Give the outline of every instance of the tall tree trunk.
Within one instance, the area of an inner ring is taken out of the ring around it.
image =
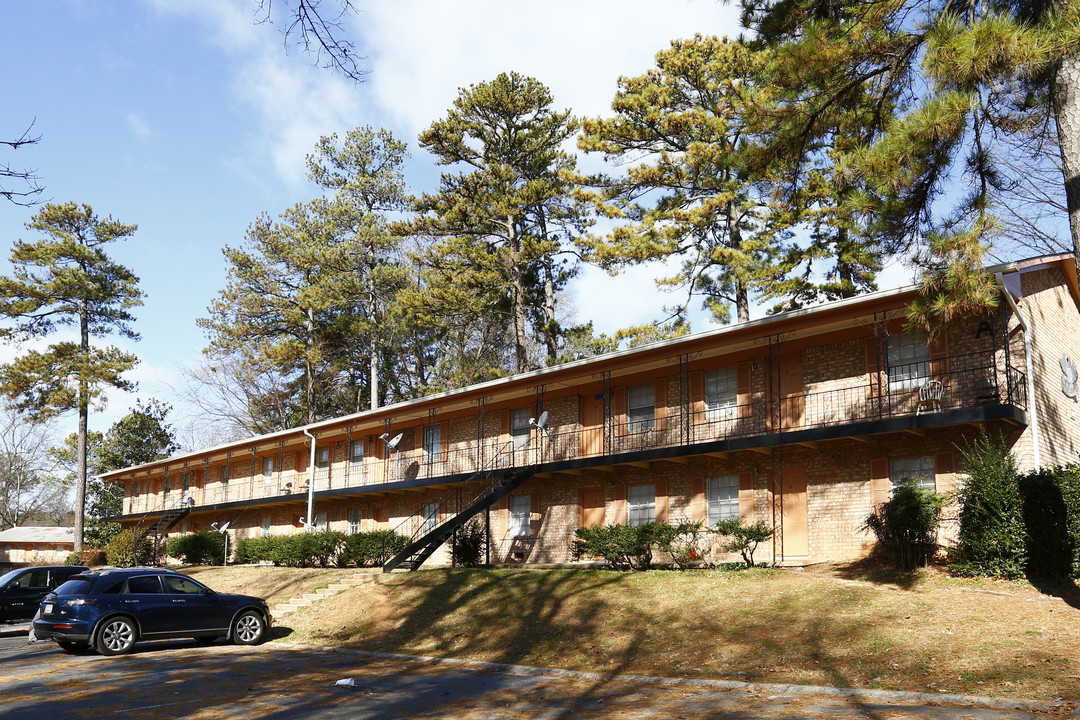
[[[555,365],[558,360],[558,344],[559,334],[555,311],[555,297],[554,264],[550,256],[546,256],[544,264],[545,273],[544,292],[544,312],[545,322],[544,335],[549,365]]]
[[[1053,107],[1057,127],[1074,255],[1077,265],[1077,272],[1080,277],[1080,49],[1075,49],[1063,59],[1054,74],[1052,91]],[[1058,5],[1063,6],[1065,0],[1059,0]]]
[[[737,322],[742,323],[749,321],[749,311],[748,290],[746,282],[740,275],[741,267],[729,269],[732,273],[737,313]],[[732,249],[739,250],[742,244],[741,229],[738,223],[738,210],[734,200],[729,200],[727,204],[726,219],[730,241]]]
[[[509,268],[512,281],[512,321],[513,325],[516,372],[520,373],[528,370],[528,358],[526,338],[526,330],[527,310],[525,298],[524,272],[520,238],[517,234],[513,216],[506,216],[510,267]]]
[[[78,381],[78,409],[76,491],[74,514],[74,553],[80,553],[83,548],[85,505],[87,478],[87,446],[89,403],[89,387],[85,377],[81,372]],[[89,353],[89,326],[88,311],[85,301],[81,301],[80,318],[80,349],[84,359]]]
[[[369,372],[370,400],[369,409],[373,410],[379,407],[378,359],[377,350],[378,350],[377,335],[381,327],[378,320],[374,268],[370,266],[367,268],[369,297],[368,318],[371,328],[369,339]],[[376,257],[374,244],[369,249],[372,258]]]
[[[306,311],[306,332],[304,365],[305,371],[305,394],[307,399],[305,412],[307,425],[316,421],[315,404],[316,389],[314,363],[312,359],[314,348],[314,311],[309,307]]]

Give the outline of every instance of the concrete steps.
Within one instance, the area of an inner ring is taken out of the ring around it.
[[[376,576],[382,572],[376,567],[374,570],[360,571],[321,588],[315,590],[276,605],[271,608],[271,613],[274,618],[279,618],[301,609],[309,607],[327,598],[332,597],[343,591],[362,585],[375,582]]]

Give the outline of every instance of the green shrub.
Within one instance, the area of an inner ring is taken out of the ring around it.
[[[1027,564],[1026,569],[1028,578],[1034,581],[1060,581],[1069,577],[1073,569],[1076,539],[1070,534],[1070,510],[1067,506],[1062,488],[1067,469],[1044,468],[1021,476],[1018,480],[1019,490],[1023,499],[1022,510],[1026,528]],[[1073,507],[1071,514],[1075,516],[1079,508]]]
[[[722,546],[726,552],[739,552],[747,568],[754,567],[753,555],[760,543],[769,540],[776,531],[761,520],[749,525],[744,525],[740,519],[720,520],[709,530],[731,539]]]
[[[1023,576],[1026,568],[1027,550],[1023,506],[1014,459],[1000,433],[995,440],[982,429],[979,436],[960,450],[968,477],[958,492],[959,514],[958,541],[953,571],[963,574],[1015,578]]]
[[[686,569],[692,566],[699,565],[703,559],[703,553],[701,546],[703,523],[699,521],[695,522],[683,521],[676,525],[660,524],[655,526],[653,533],[653,539],[658,549],[669,554],[676,566],[680,569]]]
[[[652,549],[657,525],[649,524],[634,526],[620,524],[588,528],[579,528],[575,531],[576,537],[572,545],[572,553],[575,560],[585,557],[600,557],[617,570],[643,570],[651,567],[652,557]]]
[[[142,540],[137,541],[134,528],[127,528],[117,535],[106,548],[105,552],[108,564],[117,567],[129,567],[145,565],[150,562],[150,541]]]
[[[217,565],[223,564],[225,555],[225,535],[207,527],[196,532],[170,537],[167,544],[167,551],[168,555],[190,565],[206,564]]]
[[[910,570],[919,565],[925,565],[936,551],[937,528],[945,498],[907,479],[896,487],[891,498],[867,517],[862,529],[873,532],[880,547],[893,556],[896,567],[901,570]]]
[[[371,532],[354,534],[346,536],[338,561],[341,565],[353,563],[358,567],[374,567],[382,565],[408,545],[411,539],[389,530],[380,530]]]
[[[243,538],[236,541],[234,551],[235,561],[239,564],[251,564],[270,560],[268,553],[268,547],[270,538]]]
[[[1058,470],[1058,481],[1067,512],[1068,533],[1072,541],[1071,577],[1080,577],[1080,466],[1072,464]]]
[[[478,518],[474,517],[468,521],[453,534],[451,542],[452,557],[455,564],[464,567],[478,567],[486,561],[487,535],[484,524]]]

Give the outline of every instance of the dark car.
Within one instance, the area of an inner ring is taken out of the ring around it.
[[[0,577],[0,621],[9,622],[28,620],[34,616],[43,598],[51,591],[72,576],[89,569],[83,566],[35,566],[12,570]]]
[[[53,639],[65,650],[71,652],[81,651],[92,645],[103,655],[115,655],[129,652],[137,641],[176,638],[192,638],[206,643],[223,637],[239,644],[255,644],[263,640],[271,620],[267,603],[259,598],[215,592],[186,575],[170,570],[155,568],[113,568],[77,574],[45,597],[41,604],[40,615],[32,625],[37,639]]]

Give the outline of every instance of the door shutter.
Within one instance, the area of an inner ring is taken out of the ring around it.
[[[691,499],[690,506],[692,522],[705,522],[707,518],[705,494],[705,479],[700,477],[691,479]]]
[[[655,494],[654,503],[655,510],[654,521],[659,524],[666,524],[668,520],[668,482],[665,480],[658,480],[654,482]]]
[[[627,396],[625,387],[619,387],[614,389],[613,402],[613,414],[615,425],[615,435],[622,435],[627,433]]]
[[[499,432],[499,440],[500,448],[506,448],[510,440],[511,428],[511,414],[509,409],[504,409],[499,412],[499,421],[500,425]]]
[[[752,413],[751,400],[751,363],[749,360],[738,363],[736,370],[737,414],[739,418],[749,417]]]
[[[668,415],[667,400],[667,377],[656,380],[654,384],[654,419],[656,431],[663,431],[667,429],[667,419]]]
[[[627,504],[628,489],[625,483],[615,484],[614,491],[613,509],[614,515],[614,524],[624,524],[628,523]]]
[[[889,475],[889,464],[888,459],[882,458],[870,460],[870,467],[871,503],[875,510],[882,504],[888,501],[891,493],[891,485]]]
[[[509,530],[509,500],[508,496],[504,496],[497,504],[497,529],[496,536],[504,539],[508,536]]]
[[[413,505],[413,534],[417,533],[422,525],[423,521],[422,512],[422,505],[418,503]]]
[[[930,376],[936,379],[942,379],[949,373],[948,360],[948,344],[946,332],[942,330],[929,341],[928,347],[930,363]]]
[[[754,493],[753,474],[750,472],[744,472],[739,474],[739,514],[740,522],[751,523],[754,521]]]
[[[880,384],[876,337],[872,336],[865,339],[865,364],[868,381],[868,397],[877,397],[880,393]]]
[[[541,523],[541,514],[542,510],[541,501],[541,497],[539,492],[533,491],[530,496],[530,536],[534,537],[538,537]]]

